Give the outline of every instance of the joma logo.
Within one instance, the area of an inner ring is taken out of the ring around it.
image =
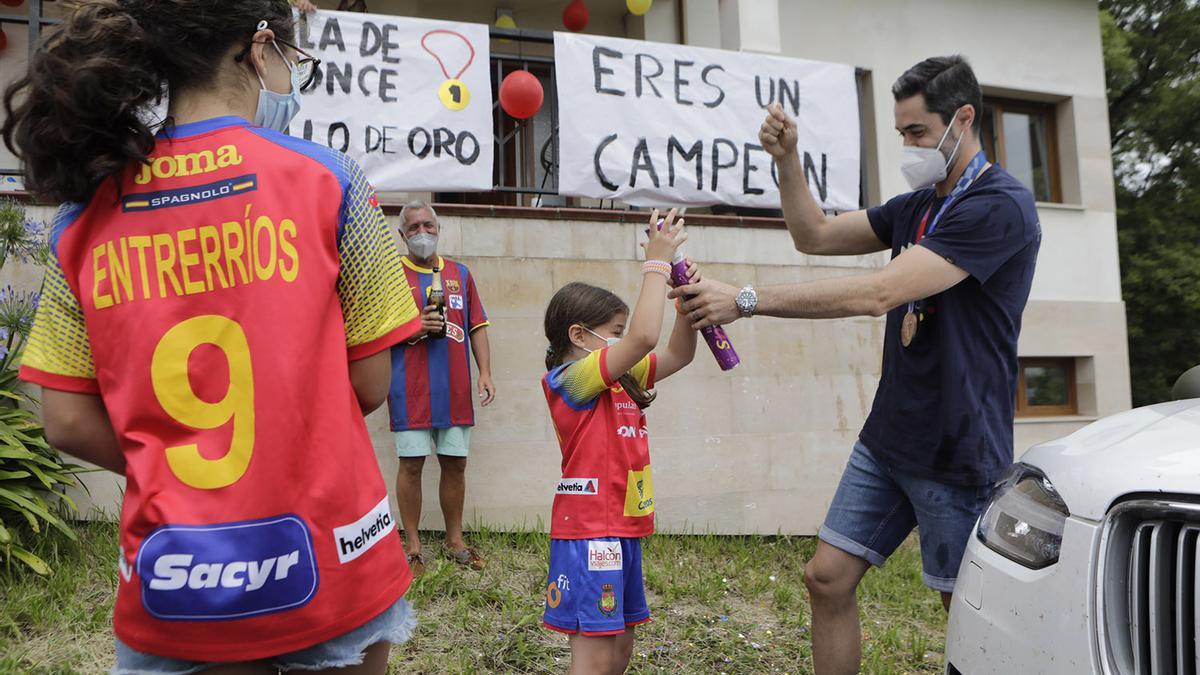
[[[225,145],[218,148],[215,153],[210,150],[177,155],[170,155],[155,157],[147,164],[141,165],[139,174],[133,179],[136,184],[146,185],[154,178],[184,177],[212,172],[222,168],[241,164],[243,160],[235,145]]]

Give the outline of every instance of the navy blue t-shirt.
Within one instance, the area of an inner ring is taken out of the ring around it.
[[[993,164],[946,210],[934,231],[919,243],[969,274],[962,282],[926,301],[926,317],[914,342],[907,349],[901,345],[900,326],[908,305],[891,310],[887,316],[881,379],[871,412],[859,437],[873,455],[894,469],[923,478],[959,485],[985,485],[998,479],[1013,461],[1013,426],[1018,364],[1017,351],[1022,314],[1029,294],[1041,238],[1041,227],[1031,191],[1001,168]],[[891,246],[893,258],[914,242],[919,225],[928,210],[931,222],[944,201],[930,188],[898,196],[866,213],[879,240]]]

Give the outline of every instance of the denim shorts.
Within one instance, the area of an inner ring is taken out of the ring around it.
[[[362,664],[367,648],[379,642],[401,644],[409,640],[416,624],[416,613],[407,599],[401,598],[385,611],[358,628],[311,647],[262,660],[280,671],[313,671]],[[199,662],[158,656],[137,651],[117,639],[116,644],[116,663],[109,675],[187,675],[225,664],[218,662]]]
[[[857,441],[818,537],[823,541],[880,568],[916,525],[919,531],[924,583],[933,590],[952,593],[960,564],[971,534],[991,492],[991,486],[960,486],[919,478],[892,470],[874,459],[868,449]]]

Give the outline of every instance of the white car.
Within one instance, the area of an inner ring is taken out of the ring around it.
[[[1196,565],[1200,525],[1200,398],[1140,408],[1098,421],[1065,438],[1029,449],[995,492],[980,519],[961,566],[950,612],[946,651],[948,675],[1102,673],[1106,675],[1196,675],[1200,670],[1200,566]]]

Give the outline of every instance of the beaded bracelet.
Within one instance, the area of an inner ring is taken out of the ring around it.
[[[655,260],[648,260],[643,263],[642,268],[644,274],[650,272],[660,274],[670,280],[671,274],[671,265],[665,261]]]

